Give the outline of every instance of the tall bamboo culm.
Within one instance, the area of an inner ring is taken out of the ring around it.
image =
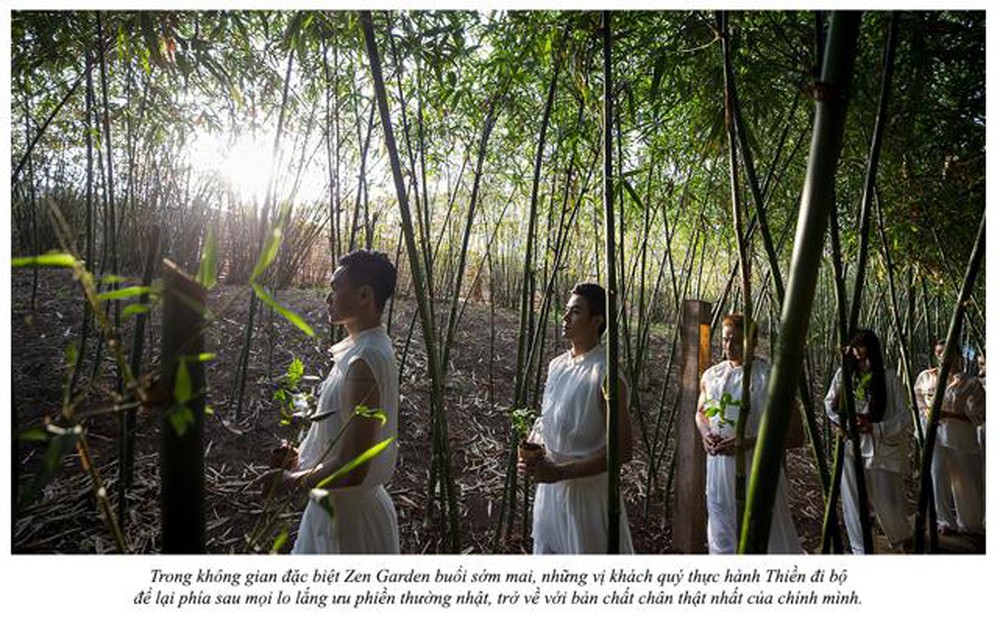
[[[806,340],[821,256],[820,248],[833,202],[835,180],[846,115],[847,96],[850,85],[861,15],[855,12],[833,12],[820,79],[825,88],[817,89],[816,110],[808,166],[803,190],[787,291],[783,301],[781,327],[777,342],[774,365],[769,381],[767,402],[762,419],[750,477],[746,509],[740,539],[739,553],[763,553],[767,549],[776,484],[762,480],[776,478],[779,473],[788,423],[788,416],[794,408],[796,386],[803,363]]]

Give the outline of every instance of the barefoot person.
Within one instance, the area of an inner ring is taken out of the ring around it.
[[[731,554],[736,552],[739,536],[736,497],[736,423],[739,418],[744,366],[744,327],[742,314],[727,314],[722,320],[722,347],[725,360],[707,369],[701,377],[701,387],[695,421],[707,454],[706,467],[706,493],[708,517],[707,535],[709,552],[715,554]],[[801,547],[788,505],[786,479],[783,470],[778,478],[767,552],[778,554],[801,553]],[[764,406],[770,366],[762,359],[754,358],[752,363],[750,416],[745,426],[745,457],[748,473],[755,440]]]
[[[326,299],[330,322],[345,327],[348,336],[331,348],[334,365],[321,387],[315,419],[297,453],[288,455],[291,470],[278,469],[269,471],[261,480],[266,495],[271,491],[290,491],[305,495],[317,484],[370,448],[397,433],[398,407],[398,373],[392,345],[382,321],[382,312],[396,285],[396,269],[383,253],[359,250],[342,256],[330,281],[330,291]],[[391,480],[396,463],[397,445],[394,440],[384,451],[328,485],[330,500],[326,505],[312,492],[302,518],[292,553],[399,553],[399,544],[396,511],[384,485]],[[356,412],[366,409],[382,411],[386,422]]]
[[[892,546],[900,546],[913,535],[907,512],[904,482],[909,470],[909,451],[912,422],[906,407],[902,384],[895,373],[886,371],[880,341],[871,330],[860,330],[853,336],[844,352],[853,377],[856,422],[864,465],[867,497],[882,530]],[[853,447],[848,437],[845,446],[841,486],[844,519],[853,553],[864,554],[863,531],[860,520]],[[834,376],[825,401],[827,415],[835,425],[839,422],[838,411],[840,405],[842,376],[839,368]]]
[[[535,500],[533,524],[534,554],[606,553],[608,536],[607,455],[606,435],[608,407],[603,390],[607,375],[605,347],[599,343],[605,328],[605,290],[597,284],[581,283],[574,287],[563,316],[563,336],[571,343],[571,349],[550,361],[540,417],[531,440],[540,442],[545,448],[544,456],[519,461],[519,468],[538,483]],[[628,398],[624,380],[619,378],[618,452],[620,464],[631,460],[631,429],[627,405]],[[632,544],[623,500],[621,505],[619,553],[632,553]]]
[[[958,370],[958,357],[955,353],[951,364],[953,368],[947,380],[932,460],[932,479],[938,528],[940,533],[947,534],[958,532],[978,534],[984,532],[984,516],[983,453],[977,428],[985,423],[985,395],[982,382]],[[939,376],[939,368],[935,367],[924,371],[918,376],[914,386],[922,424],[925,432]],[[933,352],[939,363],[943,360],[946,341],[939,340]]]

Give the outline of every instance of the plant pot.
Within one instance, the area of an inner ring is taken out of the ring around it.
[[[518,456],[521,461],[531,461],[539,458],[544,455],[544,447],[540,444],[523,441],[518,444]]]

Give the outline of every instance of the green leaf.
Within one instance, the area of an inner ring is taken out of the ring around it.
[[[304,366],[301,360],[296,357],[290,363],[285,375],[285,380],[286,384],[289,389],[294,389],[298,384],[304,374]]]
[[[330,518],[334,517],[335,513],[332,501],[331,493],[327,490],[319,488],[315,488],[310,491],[310,500],[316,503],[327,513]]]
[[[289,533],[287,529],[283,529],[275,540],[272,546],[270,553],[273,554],[278,554],[283,546],[285,545],[289,537]]]
[[[66,253],[49,253],[49,254],[27,257],[13,258],[11,262],[13,268],[29,266],[50,267],[66,267],[73,268],[77,263],[76,258],[70,254]]]
[[[38,427],[24,429],[18,434],[18,439],[25,442],[44,442],[48,440],[48,434],[44,428]]]
[[[634,201],[640,208],[644,208],[643,202],[634,188],[631,183],[627,180],[623,179],[623,186]]]
[[[377,420],[384,426],[387,421],[387,416],[381,408],[371,409],[367,406],[363,404],[360,404],[355,407],[354,412],[355,416]]]
[[[650,99],[654,106],[657,104],[658,95],[667,59],[665,54],[660,54],[656,59],[652,79]]]
[[[149,294],[153,288],[149,286],[129,286],[131,287],[122,288],[101,293],[97,297],[99,301],[114,300],[128,298],[145,294]]]
[[[178,404],[173,406],[168,412],[168,418],[176,433],[180,437],[184,436],[188,427],[195,425],[195,419],[193,411],[185,405]]]
[[[175,403],[179,405],[186,404],[192,397],[193,390],[190,373],[187,367],[187,363],[184,357],[180,357],[178,367],[175,379],[173,392]]]
[[[123,311],[123,316],[127,317],[138,314],[147,313],[150,309],[148,305],[140,303],[134,303],[126,306]]]
[[[215,360],[217,354],[209,352],[201,352],[203,353],[189,355],[185,355],[182,357],[185,361],[192,362],[200,363]]]
[[[198,273],[196,279],[198,283],[207,289],[211,289],[216,285],[218,269],[217,256],[217,248],[214,230],[210,230],[203,245],[202,250]]]
[[[58,471],[62,460],[71,449],[75,448],[76,444],[83,432],[82,428],[78,425],[68,428],[59,427],[54,425],[49,425],[46,429],[50,437],[48,447],[41,459],[39,468],[31,484],[19,498],[18,503],[18,509],[28,505],[35,501],[41,494],[42,489],[46,486]]]
[[[260,284],[255,282],[251,284],[256,294],[260,299],[311,338],[315,338],[315,332],[305,321],[305,320],[292,311],[282,306],[273,299]]]
[[[282,232],[280,228],[273,229],[270,237],[253,270],[249,282],[254,283],[259,276],[267,269],[274,260],[276,256],[282,240]]]
[[[321,489],[372,459],[388,447],[395,439],[395,437],[390,437],[371,447],[361,454],[348,462],[316,485],[316,489]]]

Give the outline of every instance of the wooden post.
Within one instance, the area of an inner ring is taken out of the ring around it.
[[[675,550],[685,553],[704,553],[706,549],[707,512],[705,491],[706,483],[706,457],[694,419],[700,388],[700,377],[710,362],[711,328],[712,315],[710,303],[698,300],[684,300],[681,325],[680,405],[675,434],[678,438],[676,460],[676,478],[673,506],[673,542]]]
[[[162,419],[160,463],[162,538],[162,553],[204,553],[204,479],[203,438],[205,387],[203,363],[196,358],[203,350],[204,311],[206,290],[169,260],[163,259],[164,284],[161,373],[168,400]],[[190,378],[190,398],[183,402],[175,402],[175,383],[182,360]],[[191,411],[189,416],[182,408]]]

